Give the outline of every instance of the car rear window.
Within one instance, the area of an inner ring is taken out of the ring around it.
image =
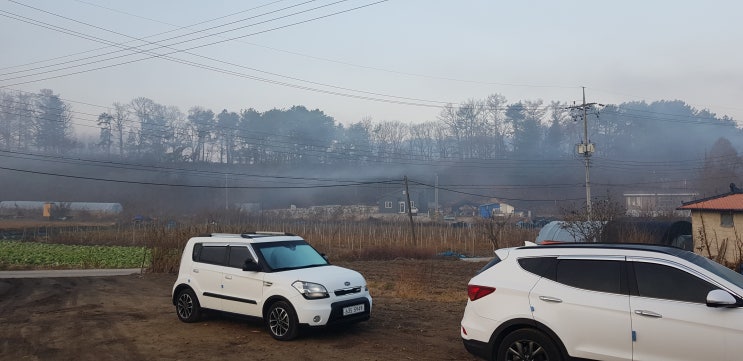
[[[555,281],[556,275],[556,271],[557,257],[531,257],[529,258],[522,258],[518,260],[519,265],[525,270],[536,275],[550,279]]]

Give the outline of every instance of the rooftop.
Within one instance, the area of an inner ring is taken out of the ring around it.
[[[728,193],[726,194],[685,203],[677,209],[682,210],[702,210],[743,211],[743,193]]]

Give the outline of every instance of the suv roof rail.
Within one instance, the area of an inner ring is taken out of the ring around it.
[[[249,232],[246,232],[241,234],[240,236],[244,238],[253,238],[271,236],[296,236],[295,234],[287,232],[281,232],[261,231],[253,231]]]
[[[531,247],[542,248],[568,249],[573,248],[578,249],[582,248],[605,249],[616,249],[641,250],[662,253],[677,256],[683,258],[689,257],[684,255],[692,252],[676,247],[669,245],[642,243],[605,243],[583,242],[569,242],[567,243],[560,243],[523,247],[527,248]]]

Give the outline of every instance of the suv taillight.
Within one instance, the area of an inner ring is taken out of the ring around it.
[[[496,288],[492,287],[473,285],[468,285],[468,296],[471,301],[474,301],[478,299],[488,295],[494,292]]]

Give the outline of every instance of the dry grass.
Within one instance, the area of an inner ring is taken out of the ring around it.
[[[366,279],[373,297],[440,302],[467,302],[466,285],[470,278],[483,266],[485,262],[466,262],[455,259],[430,259],[426,260],[399,259],[387,261],[350,261],[338,262],[339,265],[352,268],[362,273]]]
[[[22,223],[24,228],[16,229],[24,239],[41,242],[90,245],[143,246],[150,250],[150,264],[145,266],[152,272],[177,273],[183,246],[190,237],[212,233],[241,233],[260,230],[286,232],[300,235],[332,260],[365,260],[432,259],[445,252],[477,257],[490,257],[493,253],[492,232],[481,221],[469,227],[453,227],[440,223],[416,223],[416,238],[414,239],[408,222],[371,219],[364,221],[308,220],[279,219],[262,215],[247,216],[230,213],[205,215],[196,219],[186,220],[178,223],[157,221],[146,223],[67,224],[58,222],[51,225],[42,221]],[[538,231],[521,229],[506,224],[498,233],[498,247],[521,246],[526,241],[534,241]],[[405,287],[403,280],[409,278],[417,285],[420,275],[411,271],[396,275],[395,289],[398,294],[418,292],[414,287]],[[389,285],[381,284],[380,289],[390,289]]]
[[[177,272],[183,246],[190,237],[212,233],[242,233],[252,231],[275,231],[293,233],[301,236],[332,260],[383,260],[406,259],[431,259],[443,252],[448,252],[478,257],[492,256],[492,245],[485,232],[476,225],[470,228],[457,228],[439,223],[416,223],[416,238],[414,239],[408,222],[384,221],[375,219],[364,221],[343,221],[278,219],[259,215],[249,217],[226,213],[205,215],[199,220],[186,220],[175,224],[166,222],[89,224],[56,224],[37,223],[35,227],[27,223],[19,230],[24,239],[52,243],[94,245],[144,246],[151,250],[151,263],[148,268],[154,272]],[[534,241],[537,232],[509,227],[504,232],[503,247],[523,245],[525,240]]]

